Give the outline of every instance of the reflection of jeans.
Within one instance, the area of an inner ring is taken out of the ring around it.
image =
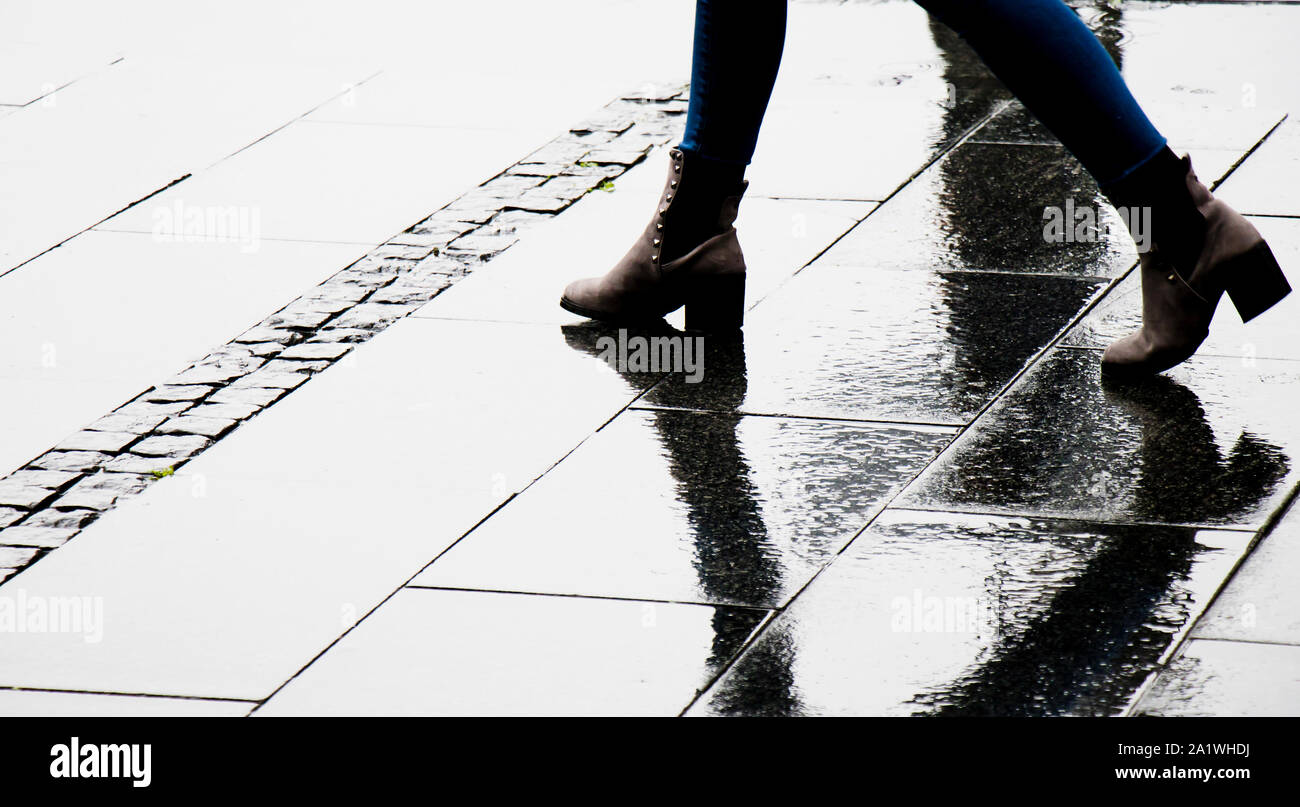
[[[1165,138],[1155,129],[1128,90],[1113,60],[1078,16],[1060,0],[916,0],[921,6],[962,35],[1003,83],[1066,145],[1101,184],[1115,182],[1146,161],[1165,145]],[[783,50],[786,18],[786,0],[697,0],[690,108],[682,148],[700,156],[743,165],[751,159]]]

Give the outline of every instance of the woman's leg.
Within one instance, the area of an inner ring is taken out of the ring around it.
[[[679,146],[690,181],[684,184],[673,207],[672,228],[665,242],[664,258],[670,260],[687,252],[717,232],[718,210],[742,186],[745,168],[751,161],[783,53],[786,23],[786,0],[697,0],[695,18],[690,100],[683,140]]]
[[[1112,59],[1084,22],[1061,0],[917,0],[918,4],[953,29],[967,41],[996,76],[1039,118],[1104,186],[1121,180],[1161,152],[1166,143],[1132,96]]]
[[[786,24],[786,0],[697,0],[695,22],[690,101],[684,138],[679,148],[687,154],[742,167],[750,162],[782,57]]]
[[[970,44],[990,68],[1090,171],[1117,207],[1126,208],[1132,226],[1139,211],[1150,216],[1150,236],[1155,250],[1142,253],[1143,329],[1111,345],[1103,357],[1103,368],[1110,372],[1138,375],[1159,372],[1190,357],[1208,334],[1208,327],[1221,294],[1228,292],[1244,321],[1255,317],[1291,291],[1260,233],[1245,218],[1214,198],[1191,170],[1190,161],[1178,159],[1133,98],[1112,59],[1087,27],[1062,0],[916,0],[921,5],[956,31]]]
[[[752,156],[783,52],[787,0],[697,0],[691,94],[684,141],[671,152],[668,177],[651,221],[623,259],[603,276],[571,282],[561,297],[561,307],[583,316],[611,322],[648,322],[685,305],[687,328],[720,331],[739,329],[744,311],[745,261],[733,226],[745,188],[744,171]]]

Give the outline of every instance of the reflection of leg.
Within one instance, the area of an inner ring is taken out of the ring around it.
[[[1167,629],[1188,619],[1184,604],[1174,598],[1174,612],[1158,611],[1172,588],[1188,576],[1197,548],[1189,529],[1152,527],[1144,533],[1130,533],[1099,543],[1082,572],[1057,594],[1042,614],[1013,629],[978,666],[950,687],[916,696],[923,713],[954,716],[1050,716],[1068,714],[1112,714],[1122,707],[1169,644]],[[1023,589],[1042,591],[1037,582]]]
[[[1072,151],[1100,183],[1115,182],[1162,150],[1166,139],[1156,130],[1129,91],[1110,55],[1079,17],[1060,0],[916,0],[921,5],[960,34],[970,44],[1001,81]]]
[[[1141,239],[1144,329],[1112,345],[1102,359],[1107,371],[1140,376],[1160,372],[1190,357],[1204,340],[1218,300],[1227,291],[1244,321],[1259,315],[1291,291],[1268,246],[1251,223],[1213,196],[1196,178],[1188,159],[1178,160],[1134,99],[1105,49],[1078,16],[1060,0],[916,0],[919,4],[960,33],[993,71],[1093,174],[1113,201],[1130,215],[1130,228],[1141,227],[1151,242]]]

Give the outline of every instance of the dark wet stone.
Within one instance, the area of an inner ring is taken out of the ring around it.
[[[101,465],[111,458],[109,454],[93,451],[52,451],[30,462],[30,466],[37,469],[63,471],[85,471],[93,469]]]
[[[1122,712],[1164,654],[1185,633],[1251,538],[1247,533],[887,510],[773,623],[696,706],[695,712],[738,715],[1108,715]]]
[[[1242,642],[1194,640],[1185,646],[1178,657],[1162,673],[1133,711],[1137,715],[1180,717],[1200,716],[1209,717],[1300,717],[1300,646]]]
[[[24,509],[32,509],[56,493],[50,489],[33,485],[24,485],[6,480],[0,480],[0,506],[9,507],[20,507]]]
[[[993,273],[908,271],[812,265],[749,313],[743,344],[722,338],[706,339],[705,374],[702,383],[688,385],[681,376],[672,376],[649,392],[646,401],[656,405],[715,410],[953,424],[965,424],[1075,315],[1100,287],[1099,283],[1062,278]]]
[[[42,524],[32,523],[34,519],[47,513],[39,513],[22,525],[8,528],[0,532],[0,543],[14,546],[48,548],[55,548],[63,545],[79,531],[79,525]],[[50,511],[55,516],[59,515]]]
[[[482,198],[506,199],[518,195],[538,186],[543,181],[542,177],[502,174],[485,183],[477,190],[477,194]]]
[[[478,227],[480,223],[461,220],[454,215],[454,211],[448,211],[434,214],[417,225],[412,230],[413,234],[430,236],[444,241],[449,241]]]
[[[0,484],[4,484],[39,487],[52,489],[59,488],[78,478],[81,474],[76,471],[48,470],[21,470],[12,473],[0,481]]]
[[[505,203],[505,209],[547,213],[557,213],[565,209],[574,202],[574,198],[569,198],[551,195],[544,187],[537,192],[527,194],[511,199]]]
[[[271,342],[287,345],[299,340],[300,335],[289,329],[259,325],[242,334],[234,341],[248,344]]]
[[[125,454],[117,457],[104,466],[104,470],[127,475],[153,475],[161,473],[180,464],[180,460],[166,457],[147,457],[130,454]]]
[[[158,428],[158,433],[163,434],[198,435],[216,439],[235,426],[236,419],[186,414],[168,421]]]
[[[421,262],[411,274],[417,277],[431,277],[436,276],[449,277],[460,277],[466,274],[473,265],[470,261],[458,257],[445,255],[440,257],[430,257]]]
[[[122,494],[122,492],[98,488],[85,488],[75,487],[55,501],[52,506],[58,508],[81,509],[103,511],[109,509]]]
[[[204,406],[211,404],[231,404],[264,408],[283,396],[288,390],[280,388],[232,385],[232,386],[219,390],[205,402]]]
[[[165,436],[149,437],[132,447],[132,453],[141,457],[175,459],[186,458],[204,449],[211,441],[203,436]]]
[[[99,511],[95,509],[81,508],[57,509],[49,508],[33,514],[23,523],[23,527],[51,529],[78,530],[99,516]]]
[[[377,303],[362,303],[343,314],[331,324],[341,328],[354,328],[376,330],[383,328],[410,312],[413,308],[408,306]]]
[[[332,314],[328,311],[310,310],[305,306],[292,310],[279,312],[268,318],[267,324],[272,327],[277,328],[303,330],[314,330],[331,318]]]
[[[260,369],[244,377],[224,390],[270,388],[292,390],[304,383],[311,376],[305,372],[284,371],[274,372],[264,369]]]
[[[165,403],[180,402],[192,402],[204,397],[211,392],[213,388],[209,386],[193,385],[177,386],[165,385],[151,390],[142,397],[144,401]]]
[[[1300,448],[1300,427],[1290,415],[1291,403],[1300,392],[1300,369],[1292,362],[1260,361],[1252,368],[1230,359],[1198,357],[1163,376],[1132,384],[1104,383],[1099,371],[1100,351],[1055,349],[963,435],[900,499],[900,504],[926,508],[1084,516],[1097,519],[1256,526],[1284,499],[1297,477],[1293,457]]]
[[[298,373],[313,374],[325,369],[331,365],[329,360],[289,360],[278,358],[269,362],[264,366],[263,370],[267,375],[291,374]]]
[[[1137,254],[1132,238],[1091,177],[1070,154],[1060,147],[965,143],[945,156],[822,256],[817,265],[849,266],[865,271],[883,268],[932,269],[963,269],[1108,278],[1120,275],[1136,262]],[[1045,237],[1046,209],[1057,208],[1070,226],[1059,243]],[[1101,232],[1090,236],[1078,224],[1084,211],[1090,211]]]
[[[113,413],[113,416],[120,416],[148,418],[162,417],[164,419],[168,416],[184,411],[194,404],[190,401],[164,402],[147,400],[147,395],[121,407]],[[132,429],[123,428],[122,431],[128,431]]]
[[[207,418],[209,419],[239,421],[247,419],[263,408],[252,404],[226,403],[208,403],[187,411],[185,417]]]
[[[334,361],[351,351],[351,347],[345,344],[326,342],[305,342],[286,349],[280,354],[280,358],[290,360],[319,360]]]
[[[457,239],[449,245],[447,249],[448,253],[472,253],[478,260],[485,260],[498,254],[518,242],[518,238],[512,234],[502,235],[483,235],[472,233]],[[522,205],[525,200],[519,200]]]
[[[677,98],[683,94],[684,90],[680,83],[661,83],[647,82],[634,91],[626,93],[622,96],[622,100],[645,102],[653,101],[658,102],[666,101]]]
[[[30,562],[37,555],[38,549],[19,546],[8,546],[0,545],[0,567],[9,568],[20,568]],[[15,528],[11,528],[0,532],[0,543],[4,542],[9,532]]]
[[[190,368],[168,380],[170,385],[219,385],[227,383],[252,371],[262,364],[262,359],[231,360],[227,358],[215,363],[203,363]]]
[[[265,358],[277,355],[284,349],[284,345],[274,342],[261,342],[247,345],[251,355],[259,357]]]
[[[375,334],[370,330],[359,328],[347,328],[327,326],[312,337],[313,341],[343,344],[354,344],[368,341]]]
[[[113,453],[118,453],[139,437],[138,433],[127,431],[96,431],[88,430],[75,433],[62,440],[55,448],[62,450],[75,451],[93,451]]]
[[[762,606],[781,606],[857,533],[898,488],[928,463],[953,436],[950,430],[893,428],[842,423],[659,410],[625,412],[595,435],[536,484],[500,510],[415,580],[420,585]],[[535,525],[562,522],[564,526],[539,542]]]
[[[431,254],[433,250],[432,246],[418,246],[394,243],[387,243],[370,252],[368,257],[382,260],[395,259],[418,262]]]
[[[615,133],[625,132],[635,124],[635,117],[633,113],[613,108],[607,108],[600,113],[572,127],[569,132],[576,134],[581,134],[600,131]]]
[[[632,166],[644,159],[649,148],[648,144],[645,148],[616,148],[605,147],[594,149],[585,156],[583,161],[602,165],[613,164],[627,166]]]
[[[376,292],[369,302],[400,305],[421,304],[427,302],[451,284],[446,277],[438,277],[435,282],[406,283],[402,281],[398,281]]]
[[[543,163],[575,163],[581,161],[589,148],[581,143],[563,139],[558,139],[540,148],[519,162],[523,165]]]
[[[542,187],[542,191],[560,198],[573,199],[580,197],[603,182],[608,182],[610,179],[600,179],[584,176],[564,176],[551,179]]]

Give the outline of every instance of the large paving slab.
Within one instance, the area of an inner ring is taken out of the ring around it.
[[[1108,526],[1091,523],[888,510],[866,531],[773,622],[692,709],[690,714],[746,715],[1003,715],[1115,714],[1121,712],[1160,659],[1187,629],[1245,548],[1250,534],[1169,527]]]
[[[1213,716],[1300,717],[1300,647],[1249,642],[1192,640],[1135,707],[1134,714],[1158,716]]]
[[[73,432],[195,361],[359,256],[365,248],[350,245],[273,242],[163,242],[149,235],[89,232],[0,279],[0,384],[23,393],[0,395],[0,476],[37,456]]]
[[[177,208],[214,209],[233,208],[257,212],[262,238],[380,243],[491,176],[545,139],[543,132],[365,125],[300,121],[195,177],[105,222],[99,229],[152,233],[159,216]]]
[[[765,615],[760,611],[688,605],[486,593],[404,589],[257,711],[256,715],[636,715],[675,716],[736,652]]]
[[[729,354],[705,361],[713,370],[697,385],[675,375],[651,390],[644,400],[651,405],[722,411],[960,425],[968,421],[1045,346],[1102,287],[1098,281],[1049,276],[957,271],[953,272],[853,266],[821,266],[819,260],[749,313],[741,349],[710,341],[705,348]],[[870,228],[874,215],[858,228]]]
[[[169,478],[107,515],[76,539],[3,585],[0,594],[23,590],[27,596],[97,596],[104,602],[104,638],[92,645],[71,634],[0,634],[0,686],[263,699],[345,630],[486,515],[541,474],[633,398],[635,390],[612,370],[570,350],[558,328],[407,320],[389,329]]]
[[[933,458],[952,437],[952,431],[660,410],[625,412],[413,580],[413,585],[766,606],[782,606],[857,533],[900,486]]]
[[[52,104],[37,103],[3,120],[6,159],[0,165],[0,218],[7,223],[0,235],[0,274],[5,272],[187,174],[195,174],[338,93],[345,84],[369,75],[345,57],[335,65],[305,67],[268,83],[264,66],[243,61],[201,64],[154,59],[128,59],[60,90]]]
[[[1198,357],[1161,376],[1139,384],[1104,382],[1099,371],[1100,351],[1059,348],[1050,352],[978,421],[898,499],[908,507],[1069,516],[1105,520],[1227,525],[1256,529],[1287,496],[1297,477],[1296,456],[1300,430],[1288,413],[1300,382],[1294,362],[1263,360],[1249,364],[1223,357]]]
[[[0,690],[0,716],[9,717],[239,717],[247,715],[255,704],[249,702],[94,694],[83,693]]]
[[[1294,571],[1300,561],[1300,512],[1293,508],[1269,532],[1237,571],[1193,632],[1193,637],[1198,638],[1300,645],[1300,592],[1294,583]]]

